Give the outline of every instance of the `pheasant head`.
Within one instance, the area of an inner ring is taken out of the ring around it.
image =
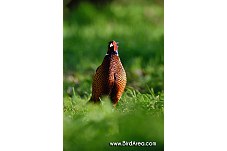
[[[112,42],[111,40],[108,44],[108,48],[107,55],[114,54],[118,55],[118,42],[116,42],[113,40]]]

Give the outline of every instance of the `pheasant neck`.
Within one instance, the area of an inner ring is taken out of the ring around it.
[[[115,51],[107,52],[106,55],[117,55],[118,57],[118,50]]]

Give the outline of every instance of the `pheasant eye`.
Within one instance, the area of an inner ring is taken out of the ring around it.
[[[111,43],[110,46],[111,47],[114,45]]]

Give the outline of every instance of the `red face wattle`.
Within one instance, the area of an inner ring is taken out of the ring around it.
[[[113,40],[112,44],[114,48],[114,51],[118,51],[118,43],[114,41]]]

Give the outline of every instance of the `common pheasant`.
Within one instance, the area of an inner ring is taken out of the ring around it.
[[[126,78],[126,73],[120,60],[118,53],[118,43],[114,41],[110,41],[108,45],[108,50],[101,65],[96,69],[96,72],[93,78],[92,89],[92,96],[90,100],[90,102],[94,102],[95,103],[100,102],[100,97],[104,95],[108,95],[110,98],[114,106],[114,108],[121,97],[124,91],[126,84],[127,79]]]

